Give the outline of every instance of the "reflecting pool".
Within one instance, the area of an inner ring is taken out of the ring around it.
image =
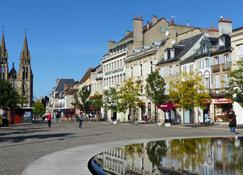
[[[148,175],[157,175],[161,174],[168,175],[177,175],[181,174],[185,175],[189,174],[192,175],[196,174],[205,175],[243,175],[243,137],[231,137],[229,138],[201,138],[179,139],[155,141],[145,143],[135,144],[112,148],[93,157],[89,162],[90,168],[93,174],[106,175]]]

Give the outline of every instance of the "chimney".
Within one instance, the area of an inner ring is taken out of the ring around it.
[[[115,46],[116,42],[114,41],[108,41],[108,50],[109,50]]]
[[[68,87],[68,84],[66,83],[64,83],[64,89],[65,91]]]
[[[169,25],[169,35],[171,42],[171,47],[172,45],[177,43],[177,35],[176,26],[173,20]]]
[[[230,19],[226,19],[222,16],[221,16],[219,21],[218,22],[219,36],[223,35],[224,34],[228,34],[232,33],[232,21]]]
[[[134,45],[134,49],[139,48],[141,48],[143,45],[143,18],[141,17],[134,17],[133,22],[133,35]]]
[[[158,21],[158,17],[155,15],[153,15],[152,18],[152,25],[156,24]]]
[[[125,34],[125,36],[129,34],[130,32],[128,29]]]

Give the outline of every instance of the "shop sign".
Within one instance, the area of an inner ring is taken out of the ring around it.
[[[105,73],[105,76],[109,76],[108,75],[120,72],[123,72],[123,68],[121,68],[108,72]]]
[[[215,99],[212,101],[216,104],[223,104],[232,103],[232,99],[224,98],[218,98],[220,99]]]

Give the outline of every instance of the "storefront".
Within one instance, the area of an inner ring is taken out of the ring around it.
[[[228,98],[219,98],[217,99],[212,99],[212,103],[214,108],[214,121],[217,122],[226,122],[227,120],[226,115],[225,117],[226,112],[228,112],[232,107],[232,103],[233,103],[232,99]]]
[[[179,120],[178,119],[176,113],[176,105],[174,103],[170,102],[165,102],[167,103],[164,103],[158,106],[158,108],[164,111],[165,115],[165,123],[169,122],[170,123],[178,123]]]

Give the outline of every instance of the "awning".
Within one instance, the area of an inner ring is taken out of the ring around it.
[[[177,108],[175,107],[177,106],[173,103],[171,102],[168,102],[164,103],[158,106],[161,110],[165,111],[169,111],[169,110]]]

